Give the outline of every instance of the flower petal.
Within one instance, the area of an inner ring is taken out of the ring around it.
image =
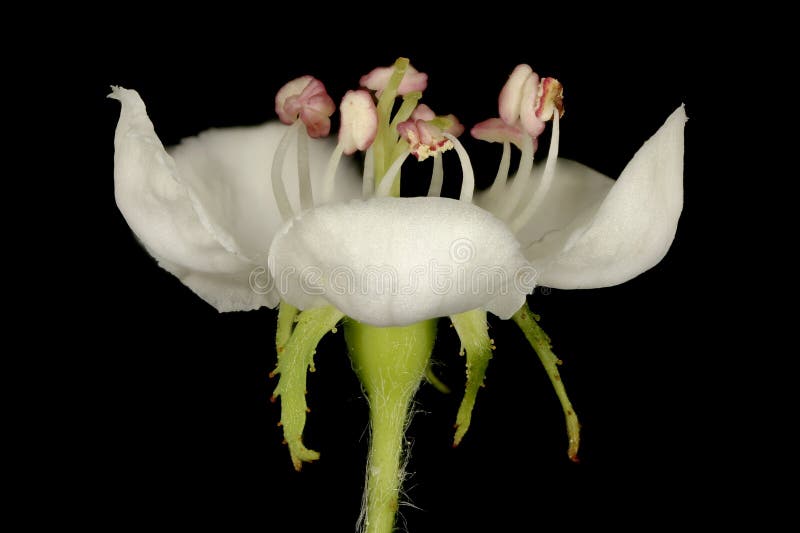
[[[580,163],[567,159],[559,158],[556,169],[556,175],[550,188],[542,203],[522,229],[516,234],[523,248],[557,232],[564,230],[584,213],[594,213],[615,183],[612,179]],[[490,194],[488,189],[475,194],[474,200],[477,205],[499,216],[504,206],[509,200],[512,185],[516,178],[511,178],[497,194]],[[530,180],[522,194],[522,198],[530,198],[538,187],[544,167],[544,162],[535,166]],[[551,244],[558,239],[551,238],[538,244]]]
[[[520,252],[519,244],[503,222],[470,203],[439,197],[395,198],[390,197],[321,206],[295,217],[277,235],[270,250],[269,266],[283,299],[301,309],[331,304],[354,319],[376,326],[401,326],[431,318],[451,315],[477,308],[484,308],[506,319],[517,311],[533,288],[534,273]]]
[[[130,227],[161,266],[175,275],[201,297],[220,311],[246,310],[277,305],[278,298],[267,279],[268,272],[257,273],[257,290],[251,289],[250,277],[267,251],[272,237],[281,223],[271,191],[269,173],[271,154],[285,130],[284,126],[274,123],[258,127],[208,131],[173,148],[171,156],[165,151],[146,113],[145,105],[136,91],[114,88],[110,96],[123,103],[115,138],[115,193],[118,206]],[[312,167],[322,168],[330,146],[327,142],[324,149],[311,150]],[[356,180],[342,180],[346,197],[357,197],[361,194]],[[294,184],[298,181],[296,171],[285,173]]]
[[[607,185],[598,173],[572,165],[564,169],[561,161],[551,190],[540,213],[520,233],[523,242],[532,242],[524,254],[541,273],[539,284],[562,289],[595,288],[615,285],[629,280],[657,264],[668,251],[675,234],[683,202],[683,164],[685,111],[681,106],[667,120],[654,136],[647,141],[628,164],[602,201],[598,199]],[[580,180],[587,188],[570,190]],[[554,205],[569,208],[564,213],[553,209]]]
[[[230,250],[258,264],[264,264],[272,238],[283,223],[272,192],[270,172],[273,155],[287,127],[277,122],[272,122],[259,126],[207,130],[194,137],[184,139],[170,150],[183,180],[197,201],[199,208],[218,239]],[[339,165],[337,186],[334,190],[333,200],[338,201],[361,197],[360,176],[352,160],[346,159]],[[318,191],[322,189],[322,177],[334,143],[327,141],[311,141],[309,145],[309,160],[313,190]],[[296,146],[292,145],[287,152],[283,178],[295,212],[301,211],[297,195],[299,179],[296,164]]]

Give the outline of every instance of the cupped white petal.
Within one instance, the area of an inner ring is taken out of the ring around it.
[[[278,218],[269,180],[270,154],[283,132],[283,126],[269,124],[260,127],[210,131],[188,140],[168,154],[155,132],[143,102],[136,91],[115,87],[109,96],[120,101],[122,108],[115,136],[115,194],[118,207],[136,235],[161,266],[175,275],[203,299],[220,311],[249,310],[264,306],[274,307],[278,301],[277,293],[265,277],[269,274],[258,271],[259,258],[266,255],[271,239],[281,222]],[[329,149],[316,154],[317,166],[322,166]],[[295,171],[286,173],[296,189],[297,175]],[[353,179],[352,197],[361,195]],[[255,290],[250,284],[254,275],[256,282]]]
[[[615,182],[575,161],[559,160],[553,185],[538,211],[517,235],[525,247],[525,255],[540,273],[539,284],[562,289],[595,288],[615,285],[629,280],[657,264],[668,251],[675,234],[683,203],[683,132],[686,119],[684,108],[680,107],[670,116],[662,127],[638,151]],[[505,201],[502,194],[490,196],[485,193],[478,200],[486,209],[494,210]],[[525,192],[532,193],[538,183],[541,165]]]
[[[505,319],[518,310],[534,286],[535,274],[521,253],[519,243],[504,223],[486,211],[469,203],[446,198],[424,197],[420,198],[381,198],[322,206],[298,215],[277,234],[270,250],[269,267],[282,298],[301,310],[331,304],[352,318],[376,326],[401,326],[431,318],[451,315],[481,307]]]
[[[287,127],[279,122],[271,122],[259,126],[207,130],[194,137],[183,139],[179,145],[169,148],[182,179],[213,232],[226,248],[259,264],[264,264],[272,238],[283,223],[273,193],[270,172],[274,153]],[[308,153],[312,190],[320,197],[327,162],[335,146],[331,140],[311,140],[308,147]],[[334,202],[361,197],[360,173],[351,159],[341,161],[337,170],[338,179],[331,198]],[[290,202],[296,213],[302,209],[299,200],[296,143],[293,142],[287,151],[282,175]]]
[[[593,214],[608,194],[614,184],[614,180],[578,162],[562,158],[558,158],[556,168],[556,175],[543,201],[527,222],[516,234],[525,250],[533,243],[545,245],[544,236],[553,237],[578,221],[587,217],[587,213]],[[514,180],[510,180],[504,189],[490,195],[487,190],[475,195],[476,204],[494,213],[499,213],[504,203],[508,202],[509,189]],[[532,175],[522,195],[527,200],[531,198],[539,186],[545,165],[542,161],[535,166]],[[550,238],[547,242],[548,246],[558,239]]]

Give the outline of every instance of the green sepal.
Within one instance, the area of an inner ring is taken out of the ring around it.
[[[580,425],[576,414],[567,394],[559,372],[558,367],[562,362],[558,359],[552,351],[550,338],[538,324],[539,317],[530,311],[526,303],[512,317],[513,321],[518,325],[537,354],[545,369],[561,404],[565,417],[569,444],[568,449],[568,456],[573,461],[578,462],[578,452],[580,441]]]
[[[460,443],[470,426],[472,413],[479,389],[484,383],[485,373],[492,355],[493,345],[488,333],[488,328],[485,310],[478,309],[451,316],[450,318],[461,340],[462,350],[466,352],[466,374],[467,378],[464,395],[456,417],[456,430],[453,443],[454,448]]]
[[[284,308],[283,303],[279,315],[278,334],[275,339],[279,346],[278,357],[278,366],[272,375],[280,374],[279,382],[273,394],[273,402],[279,395],[281,399],[281,419],[279,424],[283,426],[284,438],[289,448],[291,459],[295,469],[299,471],[303,462],[310,462],[319,459],[319,453],[306,448],[302,441],[302,436],[308,410],[306,400],[306,381],[308,368],[313,368],[313,357],[318,343],[327,332],[335,328],[343,314],[331,306],[303,311],[297,314],[297,323],[280,351],[280,343],[290,328],[294,317],[290,306]]]

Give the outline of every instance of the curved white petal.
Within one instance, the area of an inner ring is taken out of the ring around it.
[[[259,264],[264,265],[272,238],[283,223],[273,194],[270,173],[274,151],[288,127],[276,121],[257,126],[206,130],[195,137],[183,139],[179,145],[169,148],[182,180],[193,198],[203,219],[226,248]],[[312,189],[318,200],[321,195],[323,177],[328,159],[335,145],[331,142],[314,140],[308,144]],[[351,159],[340,161],[337,173],[343,179],[337,179],[332,198],[333,202],[361,197],[360,175]],[[286,155],[283,177],[290,202],[295,212],[300,212],[296,146],[293,141]]]
[[[446,198],[423,197],[419,198],[381,198],[322,206],[306,212],[287,223],[274,239],[268,265],[283,299],[302,309],[331,304],[352,318],[377,326],[400,326],[482,307],[505,319],[517,311],[534,287],[534,273],[521,253],[519,244],[505,224],[486,211],[469,203]]]
[[[555,252],[560,252],[569,227],[586,219],[587,213],[593,214],[608,194],[615,182],[610,178],[580,163],[568,159],[558,158],[554,180],[543,201],[522,229],[516,234],[524,249],[528,248],[531,255],[536,249],[536,254],[528,257],[535,259],[551,254],[542,250],[546,248]],[[504,204],[510,200],[508,196],[515,178],[509,180],[501,190],[490,193],[488,189],[475,194],[474,203],[498,215],[502,212]],[[525,198],[531,198],[538,187],[545,164],[540,162],[535,167],[522,195]]]
[[[270,124],[259,127],[209,131],[174,148],[174,159],[166,151],[155,133],[144,104],[136,91],[114,88],[111,97],[121,101],[122,108],[115,136],[115,193],[117,204],[134,233],[161,265],[219,311],[248,310],[265,305],[273,307],[278,303],[278,295],[257,271],[257,290],[252,290],[250,280],[259,258],[264,256],[273,235],[280,224],[271,194],[257,196],[254,191],[270,190],[269,173],[271,152],[279,141],[284,127]],[[296,172],[286,172],[287,181],[297,182]],[[317,167],[324,165],[322,154],[316,153]],[[268,159],[258,174],[256,167],[261,165],[263,156]],[[360,195],[357,186],[353,186],[353,197]]]
[[[539,282],[543,285],[564,289],[595,288],[615,285],[629,280],[657,264],[667,252],[674,237],[683,203],[683,132],[686,119],[684,108],[680,107],[670,116],[662,127],[638,151],[615,182],[577,163],[560,160],[555,181],[541,209],[519,234],[520,241],[527,245],[525,255],[541,274]]]

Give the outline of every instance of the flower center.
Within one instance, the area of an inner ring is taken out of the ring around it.
[[[289,125],[276,151],[272,167],[272,188],[284,220],[292,219],[273,241],[270,250],[271,277],[284,283],[276,338],[280,379],[274,394],[282,397],[281,423],[295,468],[320,456],[303,445],[302,437],[307,407],[304,396],[307,369],[312,370],[315,344],[346,315],[345,334],[354,366],[370,402],[372,438],[365,499],[364,530],[370,533],[387,533],[393,529],[399,496],[403,434],[411,400],[424,375],[430,374],[429,362],[438,317],[449,316],[461,340],[467,368],[465,391],[457,416],[453,445],[457,446],[470,426],[473,407],[494,349],[487,322],[487,312],[516,321],[543,361],[561,402],[568,427],[570,457],[576,459],[579,440],[577,418],[566,395],[548,340],[523,302],[530,290],[519,284],[529,264],[520,251],[516,231],[523,228],[543,202],[554,179],[563,102],[561,85],[553,78],[540,79],[528,65],[517,66],[500,94],[499,116],[472,128],[474,138],[503,143],[503,154],[489,196],[503,194],[501,220],[473,202],[474,175],[469,156],[457,137],[465,130],[454,115],[438,116],[420,101],[428,76],[415,70],[404,57],[389,67],[375,69],[360,80],[364,89],[347,92],[340,105],[341,130],[323,176],[321,193],[315,197],[309,174],[307,137],[319,137],[333,111],[322,83],[308,75],[288,83],[275,98],[280,120]],[[358,151],[365,151],[362,202],[320,206],[330,202],[341,157]],[[434,159],[428,198],[400,198],[401,167],[411,154],[419,161]],[[287,149],[296,138],[299,206],[307,214],[295,218],[282,175]],[[463,168],[459,201],[441,197],[444,178],[444,155],[453,150]],[[532,177],[534,155],[547,120],[554,120],[546,166],[537,184]],[[446,280],[469,280],[470,287],[437,284],[438,265],[456,267],[444,270]],[[509,185],[510,149],[512,142],[522,153],[514,179]],[[388,278],[374,278],[376,260],[390,266]],[[431,228],[429,213],[440,213],[448,223]],[[404,243],[398,235],[424,236],[423,242]],[[413,263],[419,257],[426,265]]]
[[[336,108],[321,81],[306,75],[286,84],[276,95],[276,110],[284,123],[290,124],[274,155],[271,174],[273,191],[282,216],[286,221],[296,215],[291,206],[283,179],[286,151],[296,137],[299,206],[302,211],[329,202],[333,194],[337,169],[342,155],[350,155],[357,150],[365,151],[362,197],[366,199],[371,197],[400,196],[401,168],[410,154],[420,161],[433,157],[433,167],[428,196],[441,196],[444,177],[443,154],[452,149],[457,153],[462,169],[462,185],[459,200],[472,202],[474,188],[474,174],[468,154],[457,138],[465,130],[454,115],[438,116],[420,100],[427,85],[427,76],[412,67],[408,59],[400,58],[390,67],[378,68],[361,78],[361,84],[374,93],[363,90],[349,91],[340,104],[341,124],[338,144],[331,154],[322,182],[322,190],[315,196],[311,186],[308,159],[308,137],[326,136],[330,128],[329,117]],[[516,232],[523,228],[542,204],[554,180],[559,138],[559,120],[563,113],[563,88],[555,78],[541,78],[527,65],[520,65],[514,71],[500,93],[498,118],[490,119],[475,126],[470,132],[477,139],[503,143],[503,151],[495,181],[487,193],[489,198],[496,197],[502,192],[505,200],[498,214]],[[537,185],[533,186],[531,177],[538,140],[548,120],[553,120],[551,141],[545,168]],[[510,147],[512,143],[520,149],[521,157],[515,176],[509,186]]]

